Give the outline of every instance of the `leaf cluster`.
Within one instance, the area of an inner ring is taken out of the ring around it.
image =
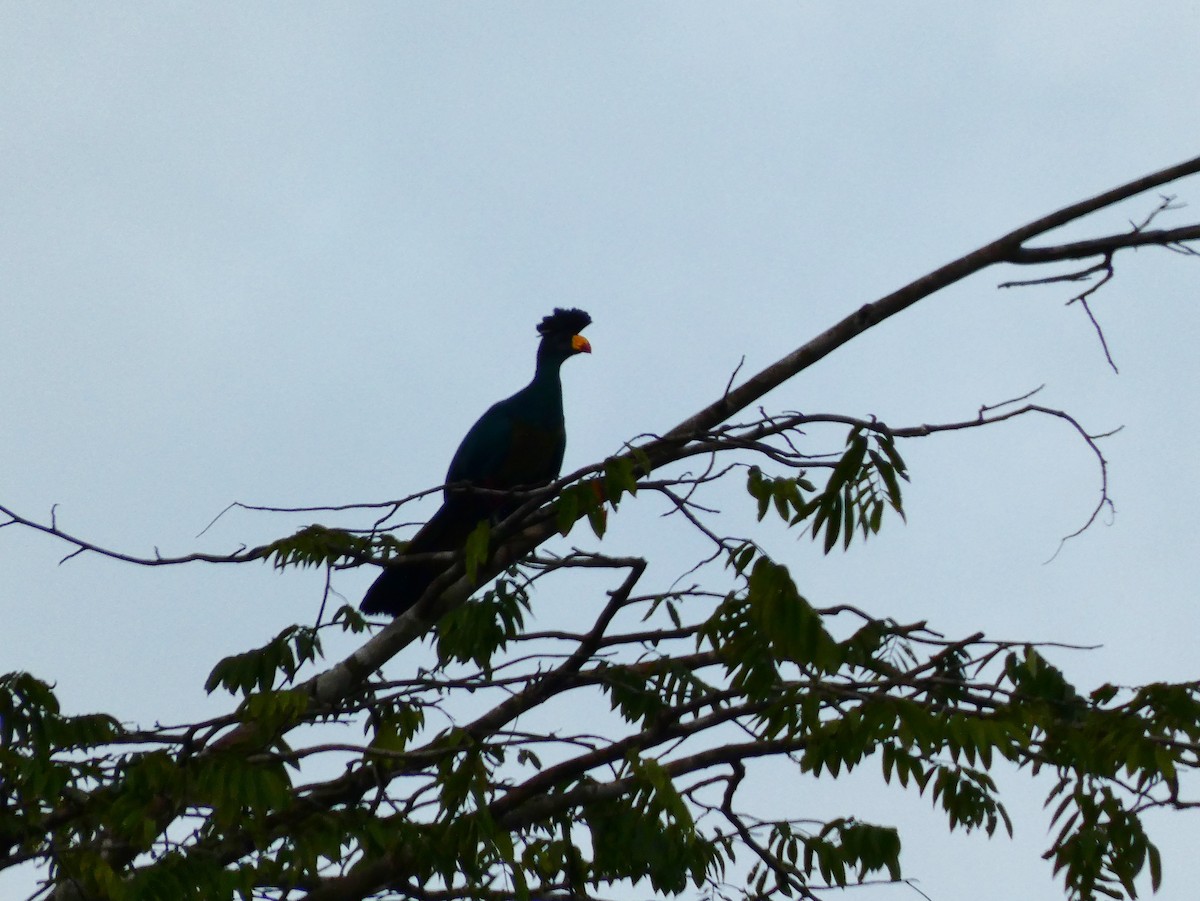
[[[811,535],[821,539],[826,554],[841,540],[844,548],[848,548],[856,531],[865,539],[879,532],[885,509],[890,508],[903,518],[901,482],[909,479],[905,462],[897,450],[894,437],[885,428],[856,425],[848,433],[845,450],[833,466],[823,487],[819,491],[805,472],[797,476],[769,477],[757,466],[749,467],[746,490],[757,502],[760,522],[772,508],[791,527],[808,521]]]

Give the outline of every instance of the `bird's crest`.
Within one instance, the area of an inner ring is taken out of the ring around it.
[[[581,309],[575,308],[566,309],[560,308],[555,308],[552,314],[543,318],[537,327],[537,331],[543,336],[552,335],[561,335],[572,336],[577,334],[589,325],[592,321],[590,315]]]

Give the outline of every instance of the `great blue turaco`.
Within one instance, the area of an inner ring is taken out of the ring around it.
[[[560,369],[567,358],[580,353],[591,353],[590,343],[579,334],[592,320],[583,310],[557,308],[536,327],[541,336],[533,379],[524,389],[490,407],[468,431],[452,459],[446,477],[443,505],[413,537],[405,553],[423,553],[459,550],[482,520],[499,521],[519,507],[520,501],[492,493],[471,491],[476,487],[500,492],[545,486],[560,474],[566,444]],[[360,606],[364,613],[398,616],[414,605],[447,564],[431,563],[388,565],[367,591]]]

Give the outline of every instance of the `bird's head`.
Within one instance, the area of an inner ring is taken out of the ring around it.
[[[552,360],[560,363],[567,358],[578,353],[591,353],[591,344],[579,333],[592,322],[590,315],[582,310],[574,308],[568,309],[556,308],[551,315],[545,317],[539,324],[537,329],[542,338],[538,354],[539,362]]]

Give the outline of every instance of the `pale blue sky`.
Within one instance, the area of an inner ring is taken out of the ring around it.
[[[567,367],[568,469],[600,458],[639,432],[666,430],[720,391],[740,357],[759,368],[862,304],[1041,213],[1199,152],[1200,8],[1191,3],[1062,3],[595,4],[15,5],[0,7],[0,424],[0,502],[41,517],[56,503],[61,527],[129,553],[221,551],[284,534],[309,518],[230,516],[199,541],[194,536],[230,500],[291,505],[395,498],[439,482],[459,437],[482,410],[529,378],[538,319],[557,304],[589,309],[594,354]],[[771,407],[879,416],[896,425],[968,418],[980,407],[1046,384],[1041,402],[1071,410],[1096,431],[1126,426],[1105,444],[1118,516],[1043,563],[1090,512],[1098,487],[1093,459],[1061,423],[1029,421],[910,445],[909,525],[891,524],[873,545],[831,558],[779,535],[769,539],[814,604],[845,602],[947,632],[1103,644],[1101,650],[1055,657],[1081,683],[1196,679],[1197,303],[1200,263],[1149,250],[1120,260],[1119,277],[1095,301],[1122,374],[1115,377],[1065,287],[997,292],[997,281],[1031,273],[993,272],[924,302],[775,392]],[[91,557],[55,567],[65,547],[7,528],[0,535],[7,626],[0,634],[0,670],[26,669],[55,682],[69,710],[107,710],[144,723],[199,717],[225,703],[201,692],[211,664],[316,614],[321,577],[260,567],[142,570]],[[843,784],[797,783],[792,810],[858,814],[907,826],[905,869],[934,901],[1053,897],[1040,796],[1013,780],[1017,840],[949,837],[926,801],[880,788],[875,768]],[[1165,898],[1188,898],[1200,876],[1195,818],[1158,822],[1166,859]],[[607,547],[631,552],[662,532],[653,502],[623,507]],[[1097,232],[1117,231],[1152,208],[1150,197],[1088,223]],[[373,575],[345,573],[335,587],[356,602]],[[1193,205],[1172,223],[1200,211],[1200,179],[1177,187]],[[910,889],[878,889],[863,898],[916,898]],[[566,614],[543,595],[538,623]]]

